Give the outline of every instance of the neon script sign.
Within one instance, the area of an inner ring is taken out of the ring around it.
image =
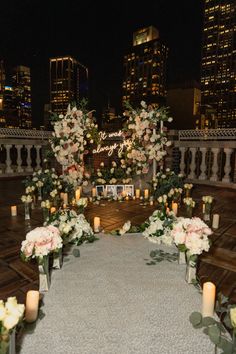
[[[106,151],[108,152],[108,156],[110,156],[115,152],[113,151],[118,150],[118,154],[122,153],[124,149],[124,148],[128,148],[132,146],[132,140],[129,139],[125,140],[124,139],[123,133],[120,129],[118,132],[113,132],[109,133],[103,132],[99,132],[100,139],[103,141],[107,139],[117,137],[122,138],[122,142],[114,142],[116,143],[110,145],[106,145],[98,144],[97,148],[92,150],[93,154],[95,154],[100,153]]]

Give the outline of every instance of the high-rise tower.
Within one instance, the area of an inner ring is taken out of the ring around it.
[[[52,111],[58,114],[67,112],[66,111],[69,103],[73,102],[77,103],[83,98],[87,98],[88,94],[88,70],[86,67],[70,56],[66,56],[64,57],[50,58],[50,102]]]
[[[133,45],[129,53],[124,58],[124,69],[123,92],[122,100],[138,105],[143,100],[149,103],[164,103],[166,95],[166,66],[168,49],[160,40],[158,31],[155,27],[152,26],[144,28],[133,33]]]
[[[219,127],[236,127],[236,4],[235,0],[205,0],[203,37],[202,57],[201,72],[201,82],[202,104],[210,106],[216,110],[216,114]]]

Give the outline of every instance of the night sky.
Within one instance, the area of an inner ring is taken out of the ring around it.
[[[1,1],[0,22],[1,27],[0,36],[0,58],[10,65],[22,64],[30,66],[32,71],[33,122],[36,127],[43,123],[43,104],[49,102],[49,57],[69,54],[73,56],[89,68],[90,82],[90,108],[95,108],[98,114],[103,106],[107,106],[107,102],[119,109],[121,98],[122,68],[122,57],[132,44],[132,35],[134,31],[145,26],[153,25],[159,29],[161,39],[169,46],[168,84],[176,83],[194,79],[199,81],[200,67],[203,0],[183,0],[179,1],[169,0],[162,0],[144,1],[141,6],[135,1],[98,1],[62,0],[58,1],[50,0],[46,1],[30,0]]]

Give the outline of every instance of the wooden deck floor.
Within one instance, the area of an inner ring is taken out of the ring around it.
[[[42,225],[42,213],[40,209],[36,209],[32,211],[32,217],[29,223],[24,220],[24,211],[20,201],[20,196],[23,192],[23,188],[19,180],[7,181],[0,181],[0,291],[0,299],[5,299],[9,296],[17,296],[18,300],[24,302],[25,300],[25,293],[30,289],[38,289],[38,274],[36,264],[32,262],[26,263],[22,262],[19,255],[21,241],[25,238],[25,234],[32,228]],[[197,206],[194,214],[201,217],[201,199],[202,195],[213,195],[215,199],[214,206],[214,212],[220,214],[220,228],[213,233],[212,240],[213,244],[209,252],[200,257],[198,273],[201,283],[208,280],[214,282],[217,286],[218,291],[221,290],[225,295],[229,296],[233,302],[236,302],[236,215],[235,211],[236,191],[218,188],[202,186],[195,186],[193,196],[197,203]],[[101,202],[100,205],[89,205],[86,211],[86,215],[88,220],[92,221],[94,216],[100,216],[102,225],[105,230],[111,230],[121,227],[125,221],[130,220],[134,226],[144,222],[156,207],[144,206],[135,200],[129,202]],[[10,217],[10,205],[18,204],[18,217]]]

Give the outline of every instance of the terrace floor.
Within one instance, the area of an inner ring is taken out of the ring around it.
[[[24,212],[20,197],[23,192],[23,186],[18,178],[14,180],[4,180],[0,181],[0,231],[1,235],[0,240],[0,299],[5,299],[9,296],[16,296],[20,302],[25,302],[25,294],[30,289],[38,289],[38,274],[36,264],[32,262],[26,263],[21,260],[19,254],[21,242],[25,237],[25,234],[32,228],[42,225],[42,214],[41,210],[37,208],[32,211],[32,217],[29,223],[24,220]],[[220,228],[214,231],[212,238],[213,244],[209,253],[203,254],[200,258],[198,273],[200,281],[203,282],[208,280],[214,282],[217,286],[218,291],[220,290],[234,302],[236,302],[236,216],[235,209],[236,191],[227,189],[195,185],[193,192],[193,197],[196,201],[196,208],[194,214],[201,217],[201,197],[204,195],[214,195],[214,202],[213,213],[220,213]],[[138,225],[148,218],[155,209],[155,206],[144,205],[140,205],[140,201],[112,202],[105,202],[101,201],[100,205],[89,204],[86,210],[86,216],[90,222],[94,216],[100,216],[102,226],[105,231],[113,230],[122,226],[126,220],[130,220],[133,225]],[[18,205],[18,217],[10,217],[10,205]],[[184,215],[184,211],[180,209],[180,215]]]

